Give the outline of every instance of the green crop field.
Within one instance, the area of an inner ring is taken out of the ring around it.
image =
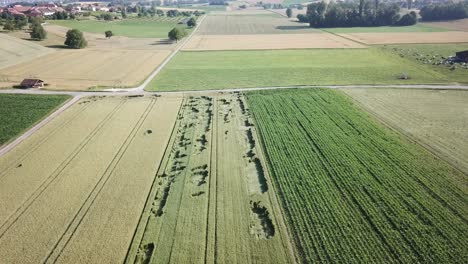
[[[70,97],[69,96],[55,95],[46,96],[32,95],[22,95],[0,94],[0,145],[4,144],[40,120]]]
[[[162,91],[186,90],[221,89],[231,88],[300,85],[334,85],[357,84],[404,84],[427,83],[440,83],[450,81],[445,75],[434,71],[427,67],[419,65],[415,62],[401,58],[397,55],[374,48],[367,49],[323,49],[301,50],[251,51],[224,51],[202,52],[179,52],[174,58],[150,84],[147,89]],[[403,72],[411,78],[407,80],[399,80]]]
[[[416,144],[410,142],[400,135],[384,127],[355,106],[352,101],[338,91],[315,89],[311,90],[297,90],[252,92],[247,95],[247,102],[254,115],[264,147],[274,184],[282,203],[289,227],[297,245],[303,262],[310,263],[454,263],[466,258],[468,251],[468,222],[468,195],[467,176],[458,171]]]
[[[152,19],[144,18],[142,19],[132,18],[124,20],[112,21],[82,20],[83,21],[75,20],[52,20],[48,22],[70,28],[78,29],[84,32],[95,33],[102,33],[110,29],[117,36],[123,36],[137,38],[167,38],[167,35],[170,30],[175,27],[184,27],[188,31],[192,30],[182,25],[177,24],[179,20],[184,19],[181,17],[167,20],[167,17],[157,18]]]
[[[393,26],[371,27],[360,27],[338,28],[325,28],[321,30],[333,33],[387,33],[392,32],[390,33],[399,32],[440,32],[449,31],[446,29],[440,28],[428,25],[422,24],[418,24],[410,26]]]
[[[449,56],[454,56],[456,52],[466,50],[468,50],[468,44],[459,43],[461,44],[411,44],[389,45],[382,46],[384,49],[389,51],[402,57],[413,61],[421,65],[428,65],[431,69],[447,76],[450,81],[455,82],[468,83],[468,67],[465,63],[465,66],[459,64],[454,68],[449,64],[443,64],[443,61]]]

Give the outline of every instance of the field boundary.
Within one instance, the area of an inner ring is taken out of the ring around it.
[[[124,102],[122,101],[108,114],[105,117],[80,143],[68,157],[50,174],[32,194],[28,196],[26,200],[2,223],[0,227],[0,239],[4,235],[27,210],[43,192],[47,190],[50,185],[59,177],[61,173],[74,158],[80,153],[102,128],[114,115],[118,111]]]
[[[148,223],[149,215],[145,214],[145,212],[149,212],[149,208],[151,207],[152,199],[151,199],[157,192],[157,177],[162,167],[167,168],[168,158],[170,154],[170,150],[175,139],[174,133],[175,133],[179,123],[178,117],[181,112],[181,110],[184,100],[181,100],[174,124],[164,150],[161,160],[157,166],[155,175],[153,180],[151,184],[151,187],[139,218],[138,224],[136,225],[134,233],[128,247],[124,262],[129,264],[135,262],[128,258],[131,257],[135,257],[138,249],[144,236],[144,232],[146,229]],[[141,227],[141,236],[139,239],[136,237]],[[136,248],[134,256],[131,255],[133,247]],[[138,245],[134,246],[135,242],[137,238],[138,241]],[[169,153],[166,157],[166,155],[169,150]],[[143,227],[143,221],[145,222]],[[162,164],[167,163],[164,165]],[[146,217],[146,219],[143,218]]]
[[[255,129],[254,137],[259,140],[260,144],[258,151],[259,156],[264,159],[265,163],[264,169],[268,179],[273,189],[273,194],[270,193],[269,196],[275,198],[271,200],[273,212],[279,211],[279,214],[275,214],[276,222],[281,225],[282,229],[286,231],[285,235],[287,240],[288,250],[295,263],[302,263],[300,254],[299,253],[300,247],[296,240],[293,236],[290,228],[285,218],[286,214],[283,209],[285,205],[283,203],[279,196],[279,193],[275,182],[271,179],[270,171],[272,167],[270,157],[266,154],[265,143],[263,139],[262,133],[259,126],[257,125],[254,111],[251,111],[252,115],[252,121],[254,125]],[[248,95],[244,95],[247,100],[245,100],[246,105],[248,105]]]
[[[337,33],[328,31],[328,30],[321,28],[317,28],[320,30],[327,33],[335,35],[335,36],[343,38],[356,43],[366,46],[366,47],[370,45],[363,42],[358,41],[345,36],[340,35]]]
[[[458,171],[462,174],[468,177],[468,171],[465,171],[459,167],[456,163],[452,161],[446,156],[441,153],[432,147],[428,144],[420,140],[412,134],[401,129],[394,125],[389,122],[385,121],[383,117],[362,103],[355,99],[350,95],[341,91],[339,92],[345,95],[363,111],[371,116],[371,118],[385,127],[396,133],[404,138],[410,142],[420,145],[424,149],[447,163],[454,169]]]
[[[48,114],[28,128],[21,132],[18,136],[2,145],[0,145],[0,157],[4,155],[27,138],[52,120],[71,106],[75,103],[80,99],[81,99],[81,95],[77,95],[67,100],[60,105],[51,110]]]
[[[85,104],[84,106],[75,113],[65,122],[61,124],[48,134],[41,140],[35,144],[27,151],[26,151],[22,154],[16,159],[8,165],[7,164],[7,168],[4,171],[0,173],[0,179],[9,171],[14,168],[15,164],[25,158],[44,144],[54,135],[64,128],[70,123],[76,119],[89,105],[90,104]]]

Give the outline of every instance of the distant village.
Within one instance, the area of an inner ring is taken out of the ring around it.
[[[75,14],[83,12],[93,12],[97,11],[104,12],[118,12],[122,10],[123,6],[115,6],[109,7],[108,3],[90,2],[78,2],[76,3],[68,4],[65,6],[53,3],[39,4],[32,6],[25,6],[17,4],[4,7],[0,7],[0,13],[6,12],[14,16],[39,17],[37,16],[48,17],[55,15],[53,14],[61,13],[65,12],[71,14]]]

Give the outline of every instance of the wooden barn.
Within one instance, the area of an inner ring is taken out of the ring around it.
[[[44,84],[44,81],[39,79],[25,79],[21,82],[20,87],[25,88],[42,88]]]
[[[468,50],[466,50],[464,51],[456,52],[456,56],[457,58],[466,62],[468,62]]]

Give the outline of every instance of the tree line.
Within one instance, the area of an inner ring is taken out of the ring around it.
[[[324,28],[333,27],[362,27],[385,26],[405,26],[417,24],[417,16],[415,12],[410,12],[402,16],[400,14],[400,7],[396,4],[381,3],[379,0],[369,1],[360,0],[359,3],[350,2],[338,3],[332,2],[328,3],[322,2],[309,4],[307,7],[307,11],[306,15],[300,14],[297,17],[300,22],[309,23],[311,27],[320,27]]]
[[[454,3],[452,2],[440,4],[432,4],[424,7],[420,10],[420,14],[423,21],[431,21],[450,20],[468,18],[468,1],[464,1],[466,2],[462,2]]]

